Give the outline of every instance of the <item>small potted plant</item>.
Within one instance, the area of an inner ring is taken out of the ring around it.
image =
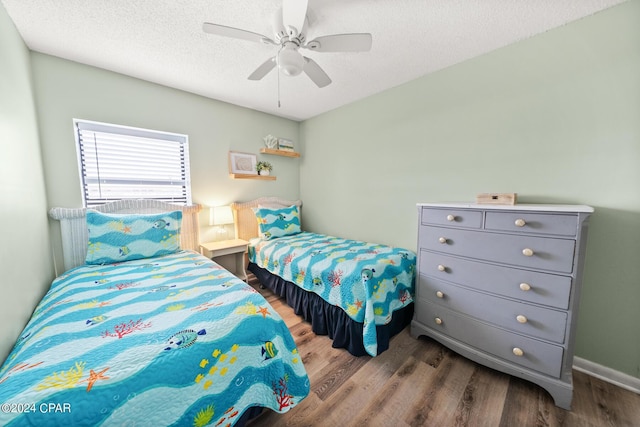
[[[264,176],[269,175],[273,167],[272,166],[269,162],[263,161],[258,161],[256,165],[256,169],[258,173],[258,175],[262,175]]]

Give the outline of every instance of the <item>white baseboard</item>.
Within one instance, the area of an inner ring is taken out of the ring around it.
[[[602,380],[635,393],[640,394],[640,379],[598,364],[579,357],[574,357],[573,368],[574,369]]]

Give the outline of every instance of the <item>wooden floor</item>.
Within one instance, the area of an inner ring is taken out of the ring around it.
[[[460,356],[433,340],[423,337],[417,340],[410,337],[408,327],[392,339],[389,350],[376,357],[353,357],[345,350],[332,348],[330,339],[325,336],[317,336],[312,332],[309,324],[293,313],[292,309],[268,290],[259,290],[285,320],[297,344],[311,382],[310,395],[286,414],[280,414],[267,410],[247,426],[398,426],[502,426],[506,427],[549,426],[594,426],[640,427],[640,396],[574,370],[574,395],[571,412],[556,407],[547,392],[532,383],[486,368]]]

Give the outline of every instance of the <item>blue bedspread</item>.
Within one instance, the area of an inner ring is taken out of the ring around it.
[[[377,355],[377,339],[375,326],[389,323],[394,311],[402,308],[413,302],[416,257],[413,252],[398,248],[306,232],[297,234],[252,242],[248,250],[251,262],[286,280],[295,284],[308,291],[315,292],[330,304],[340,307],[354,320],[363,324],[363,339],[366,352],[373,356]]]
[[[182,251],[171,255],[102,266],[83,266],[70,270],[53,282],[0,371],[0,425],[5,426],[201,426],[232,425],[251,406],[261,406],[285,413],[309,394],[309,380],[292,337],[282,319],[259,293],[208,259],[194,252]]]

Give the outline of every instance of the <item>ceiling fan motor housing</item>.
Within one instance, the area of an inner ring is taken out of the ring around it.
[[[298,46],[293,42],[285,42],[285,43],[278,53],[276,61],[279,68],[286,76],[294,76],[298,75],[302,72],[304,64],[304,59],[298,50]]]

